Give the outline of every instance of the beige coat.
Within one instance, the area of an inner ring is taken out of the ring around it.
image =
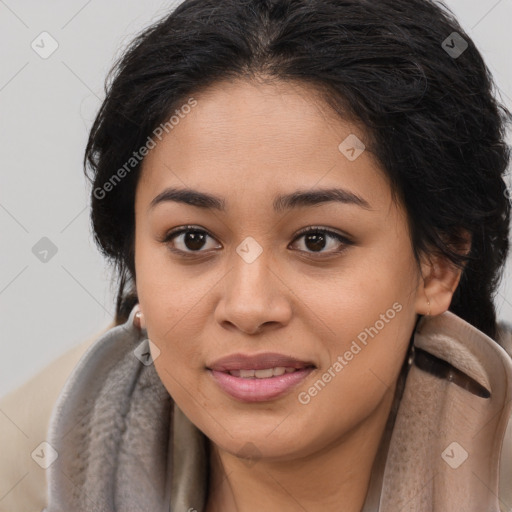
[[[46,472],[32,460],[41,442],[45,441],[51,412],[65,382],[86,350],[97,340],[96,336],[68,351],[23,385],[0,400],[0,512],[41,512],[47,504]],[[490,357],[486,362],[485,345],[478,345],[484,336],[470,340],[473,355],[484,347],[479,360],[465,360],[469,352],[460,351],[455,345],[448,344],[449,349],[441,343],[443,333],[435,339],[429,335],[418,338],[416,345],[451,363],[459,355],[458,366],[470,374],[481,367],[481,375],[473,374],[480,382],[493,379],[487,363],[499,361]],[[499,492],[501,512],[510,512],[512,505],[512,421],[509,421],[505,436],[500,439],[494,439],[498,452],[502,441],[500,464]],[[499,339],[500,344],[512,357],[512,330],[502,323]],[[436,379],[417,369],[412,374],[426,391]],[[462,405],[471,417],[478,402],[469,398]],[[470,443],[469,433],[464,431],[466,426],[459,425],[459,439],[467,438],[461,444]],[[406,394],[404,400],[412,408],[414,404],[424,403]],[[512,397],[504,395],[504,391],[495,387],[492,391],[510,401]],[[418,430],[436,428],[436,424],[428,426],[428,421],[423,421]],[[391,454],[399,454],[402,442],[400,438]],[[413,468],[411,472],[419,474],[432,468]],[[441,393],[461,393],[444,387]],[[390,467],[404,462],[398,459],[390,461]],[[391,495],[392,485],[382,491]],[[183,487],[197,485],[189,480]],[[425,395],[425,401],[434,400],[433,396]],[[412,411],[406,410],[402,418],[407,421],[407,414]],[[485,443],[490,442],[483,427]],[[419,387],[412,388],[417,395]],[[446,482],[447,488],[450,491],[450,483]],[[404,448],[408,441],[404,440]]]

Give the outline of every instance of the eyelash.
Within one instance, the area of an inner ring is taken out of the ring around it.
[[[335,239],[344,246],[341,250],[326,252],[317,252],[301,251],[313,256],[315,258],[320,258],[325,254],[329,255],[340,254],[346,250],[348,246],[353,245],[353,242],[343,235],[334,231],[318,226],[311,226],[298,232],[292,242],[292,245],[294,243],[302,237],[311,233],[320,233],[326,235]],[[189,225],[168,231],[160,242],[166,244],[171,252],[179,254],[181,256],[189,258],[196,258],[202,253],[207,251],[184,251],[170,247],[170,242],[175,238],[182,234],[192,231],[205,234],[214,240],[214,237],[207,231],[201,228]]]

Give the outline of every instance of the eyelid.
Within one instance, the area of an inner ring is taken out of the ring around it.
[[[164,243],[170,241],[170,239],[184,232],[191,231],[201,231],[205,233],[212,238],[216,239],[208,230],[202,227],[195,225],[184,225],[172,229],[166,232],[160,240],[160,242]]]
[[[182,258],[191,258],[197,261],[202,257],[206,257],[211,254],[211,250],[207,251],[186,251],[172,247],[170,245],[171,240],[189,231],[195,231],[202,232],[215,241],[217,239],[206,229],[202,227],[194,225],[184,225],[172,229],[166,232],[159,240],[159,242],[167,246],[168,250]]]
[[[327,227],[317,225],[319,226],[311,226],[304,228],[297,233],[294,239],[294,241],[301,236],[302,236],[311,232],[319,232],[326,233],[339,239],[343,241],[348,244],[352,244],[354,243],[349,236],[332,228]]]
[[[310,226],[303,229],[298,232],[290,245],[295,243],[306,234],[313,233],[323,233],[337,240],[342,245],[341,249],[322,252],[299,251],[299,253],[305,253],[310,258],[321,260],[327,258],[334,256],[338,256],[345,252],[348,248],[350,246],[354,245],[354,241],[346,235],[334,229],[322,226]]]
[[[194,225],[185,225],[173,229],[165,233],[163,237],[160,242],[168,244],[172,239],[176,238],[181,235],[190,231],[194,231],[203,233],[213,240],[217,241],[217,238],[211,234],[208,230],[202,227]],[[194,254],[194,251],[184,252],[186,251],[176,250],[181,253],[190,254]],[[203,253],[208,251],[195,251],[198,254]]]

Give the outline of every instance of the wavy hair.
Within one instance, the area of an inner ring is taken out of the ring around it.
[[[497,89],[479,51],[446,6],[432,0],[186,0],[137,36],[111,70],[105,84],[106,96],[91,129],[84,159],[84,168],[92,183],[92,223],[96,241],[104,254],[114,262],[120,278],[116,322],[122,322],[137,299],[134,287],[134,201],[140,163],[102,198],[96,191],[104,186],[161,123],[190,96],[222,80],[242,78],[300,82],[314,86],[338,116],[363,123],[371,150],[389,178],[394,200],[401,201],[407,211],[412,243],[417,262],[421,254],[441,254],[463,271],[449,309],[491,337],[496,338],[496,313],[494,301],[509,247],[510,205],[504,178],[511,152],[505,141],[505,132],[512,115],[497,99]],[[472,236],[470,253],[461,252],[464,234]],[[468,46],[459,56],[448,52],[457,43]]]

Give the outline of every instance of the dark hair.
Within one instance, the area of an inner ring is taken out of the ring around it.
[[[361,121],[366,129],[367,148],[373,152],[388,176],[394,197],[402,202],[407,210],[411,236],[417,262],[421,254],[442,254],[464,271],[449,309],[491,337],[496,338],[496,314],[494,301],[509,247],[510,208],[504,178],[511,152],[503,140],[511,114],[495,97],[495,84],[478,50],[445,5],[429,0],[185,0],[173,12],[139,34],[110,72],[106,82],[106,96],[91,130],[83,162],[93,183],[91,214],[95,237],[102,251],[116,263],[120,278],[116,321],[123,322],[137,299],[133,288],[134,268],[134,198],[140,167],[140,162],[114,183],[113,176],[147,140],[148,136],[192,95],[224,79],[293,81],[314,86],[326,103],[342,118]],[[472,243],[469,255],[460,250],[466,234],[471,235]],[[450,53],[449,48],[459,49],[460,55]]]

